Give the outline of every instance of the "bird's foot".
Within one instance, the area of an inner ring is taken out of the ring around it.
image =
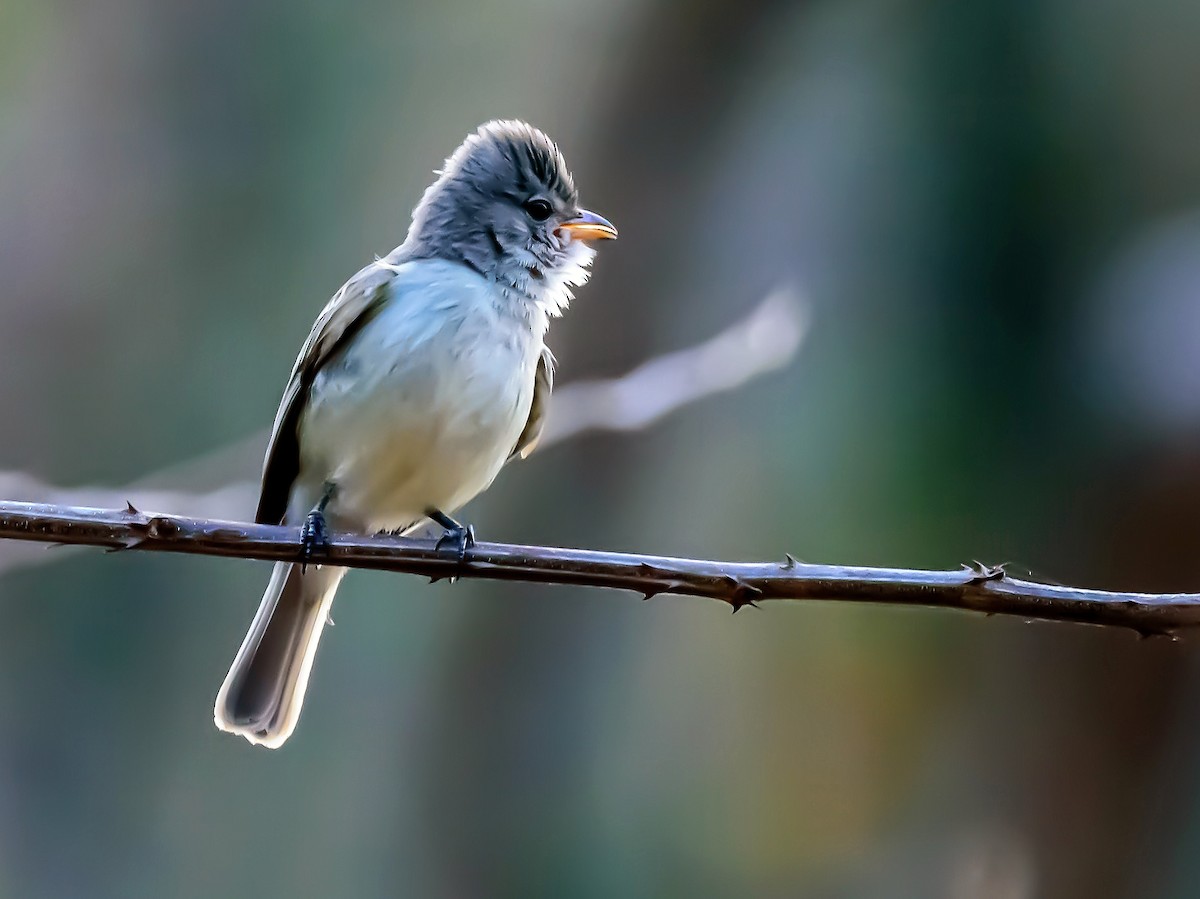
[[[319,509],[315,509],[309,513],[300,529],[300,536],[302,563],[302,573],[306,570],[314,551],[318,548],[323,548],[329,544],[328,532],[323,512]]]
[[[443,527],[445,531],[437,541],[434,550],[455,560],[461,565],[465,562],[467,550],[475,545],[476,541],[473,526],[465,526],[438,510],[434,509],[428,513],[431,520]]]

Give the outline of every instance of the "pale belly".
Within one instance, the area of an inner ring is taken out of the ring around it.
[[[450,514],[490,485],[509,456],[528,419],[532,398],[537,347],[491,337],[459,343],[434,340],[416,348],[399,347],[365,329],[351,355],[314,384],[309,406],[300,426],[301,478],[308,494],[327,481],[336,485],[327,512],[335,526],[372,530],[402,528],[422,518],[431,507]],[[386,321],[378,330],[386,336]]]

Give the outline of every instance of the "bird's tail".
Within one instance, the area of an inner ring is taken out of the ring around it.
[[[276,564],[258,611],[217,696],[215,707],[215,723],[221,730],[242,735],[252,743],[273,748],[281,746],[291,734],[298,719],[316,649],[344,568],[309,566],[306,571],[296,564],[281,562]]]

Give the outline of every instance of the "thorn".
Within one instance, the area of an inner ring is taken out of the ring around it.
[[[177,524],[167,516],[155,516],[148,521],[146,530],[149,537],[157,539],[168,539],[177,535],[179,529]]]
[[[127,500],[126,505],[125,514],[129,514],[134,515],[140,514],[138,509],[133,505],[131,501]]]
[[[781,567],[785,570],[790,570],[795,568],[799,563],[796,557],[795,557],[789,553],[785,553],[785,562]]]
[[[663,591],[657,588],[647,588],[642,591],[642,601],[646,601],[651,599]]]
[[[1177,632],[1171,629],[1154,630],[1148,629],[1135,628],[1140,640],[1146,641],[1157,638],[1164,638],[1172,642],[1178,642],[1180,638]]]
[[[732,578],[727,579],[736,584],[729,600],[733,608],[732,613],[735,614],[747,605],[759,608],[756,601],[761,595],[761,590],[744,583],[738,582]]]
[[[964,564],[961,569],[965,573],[973,575],[967,584],[974,585],[979,585],[991,580],[1001,580],[1006,576],[1005,565],[990,566],[977,560],[972,560],[971,564]]]
[[[660,568],[645,562],[640,562],[638,565],[638,570],[640,574],[646,577],[654,577],[663,574],[663,572]]]

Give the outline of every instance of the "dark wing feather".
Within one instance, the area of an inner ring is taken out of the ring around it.
[[[552,390],[555,360],[549,348],[543,347],[535,374],[534,391],[528,420],[509,458],[519,457],[525,459],[535,449],[542,432],[547,414],[549,401]]]
[[[375,316],[388,296],[388,288],[395,276],[394,270],[386,264],[374,263],[361,270],[336,293],[318,317],[296,361],[276,415],[264,462],[259,502],[255,520],[259,523],[280,524],[285,516],[293,483],[298,473],[300,461],[297,429],[315,376],[322,366],[355,334]]]

